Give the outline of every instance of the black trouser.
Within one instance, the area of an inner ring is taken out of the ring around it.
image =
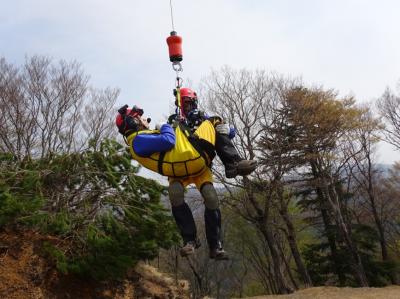
[[[195,242],[196,238],[196,228],[191,211],[186,203],[185,203],[177,207],[172,207],[172,212],[179,230],[183,239],[184,243],[190,242]],[[210,249],[215,249],[221,247],[221,213],[219,209],[211,209],[205,208],[204,216],[206,235],[208,245]]]
[[[224,134],[221,134],[217,132],[216,135],[216,140],[215,149],[219,157],[224,165],[231,164],[233,164],[242,160],[228,135]]]
[[[189,207],[186,203],[184,203],[178,206],[172,206],[172,212],[176,223],[183,239],[184,243],[186,243],[190,241],[195,241],[197,237],[196,225],[195,224],[192,213]]]
[[[209,248],[212,249],[216,249],[221,247],[221,213],[219,209],[211,209],[205,208],[204,217],[205,220],[206,236]]]
[[[201,186],[200,191],[204,200],[205,206],[204,218],[207,242],[210,249],[215,249],[221,247],[221,213],[219,209],[218,197],[215,189],[212,183],[206,183]],[[172,212],[176,223],[183,239],[184,243],[190,242],[196,242],[197,234],[196,226],[193,217],[193,215],[188,205],[183,201],[184,193],[184,189],[181,183],[176,181],[170,184],[169,193],[172,206]]]

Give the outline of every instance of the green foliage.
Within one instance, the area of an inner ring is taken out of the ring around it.
[[[25,221],[26,224],[30,224],[34,226],[39,227],[42,232],[47,233],[53,235],[62,236],[66,236],[70,233],[73,226],[72,219],[75,217],[66,211],[59,211],[61,212],[49,213],[36,213],[35,217],[29,217],[29,221]]]
[[[357,286],[357,282],[354,280],[351,255],[348,251],[347,247],[338,241],[336,260],[330,255],[330,250],[327,242],[323,242],[307,245],[302,253],[314,285],[321,285],[338,280],[334,273],[341,273],[345,280],[343,283],[347,285]],[[378,240],[378,236],[376,232],[372,227],[365,225],[353,225],[352,232],[354,242],[358,249],[369,282],[371,286],[378,287],[387,285],[390,280],[390,273],[397,266],[393,263],[382,262],[377,251]],[[339,239],[337,235],[334,238]]]
[[[378,251],[378,247],[379,237],[375,229],[367,225],[356,225],[354,228],[354,238],[359,250],[362,260],[366,272],[367,278],[371,286],[377,287],[381,287],[390,284],[390,273],[396,268],[396,264],[393,262],[384,262],[380,259]]]
[[[106,140],[101,143],[99,152],[93,148],[81,153],[51,155],[43,159],[17,162],[10,157],[0,157],[2,170],[0,185],[0,226],[16,223],[39,229],[43,232],[67,240],[63,245],[44,245],[44,251],[53,258],[58,269],[63,273],[75,273],[99,279],[122,277],[127,269],[132,266],[139,260],[155,258],[160,248],[169,248],[180,240],[170,214],[160,202],[160,196],[166,189],[154,180],[145,179],[136,175],[138,168],[132,165],[130,157],[122,145],[112,140]]]
[[[233,262],[230,264],[229,273],[226,274],[227,279],[234,281],[239,277],[241,278],[242,288],[238,289],[236,283],[231,286],[231,292],[229,297],[250,296],[262,295],[268,291],[262,283],[267,278],[262,276],[267,272],[268,260],[264,254],[264,250],[267,245],[252,224],[241,217],[237,217],[234,211],[228,208],[224,208],[222,212],[224,216],[224,226],[230,229],[225,230],[224,243],[224,247],[229,253]],[[265,268],[265,272],[259,270]]]
[[[64,274],[67,274],[69,265],[66,260],[66,258],[63,252],[52,244],[48,242],[44,242],[43,247],[44,252],[49,255],[55,260],[56,266],[59,271]]]
[[[0,228],[7,224],[13,223],[16,217],[23,217],[28,216],[34,213],[43,206],[44,202],[40,187],[40,172],[27,162],[24,168],[16,161],[12,155],[6,153],[0,155]]]

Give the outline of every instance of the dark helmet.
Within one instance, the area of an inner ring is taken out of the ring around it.
[[[180,92],[181,102],[180,104],[181,110],[185,116],[187,116],[186,114],[190,111],[197,109],[198,105],[198,100],[196,92],[189,88],[183,87],[185,88],[180,88]],[[178,103],[176,98],[175,105],[178,106]],[[176,92],[175,95],[176,97]]]
[[[130,109],[128,105],[125,105],[118,110],[118,114],[116,118],[116,124],[120,133],[124,135],[126,135],[133,132],[138,131],[140,126],[140,118],[143,114],[143,109],[140,108],[135,105],[131,108]]]

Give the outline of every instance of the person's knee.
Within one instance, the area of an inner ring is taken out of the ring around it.
[[[212,183],[206,183],[204,184],[203,184],[200,191],[204,199],[204,201],[206,208],[213,210],[217,209],[219,206],[219,202],[217,193]]]
[[[169,197],[170,201],[172,206],[175,207],[182,205],[184,202],[184,188],[182,184],[178,181],[175,181],[171,182],[168,189]]]
[[[217,134],[228,135],[230,134],[230,128],[228,124],[221,123],[221,124],[216,125],[215,128]]]

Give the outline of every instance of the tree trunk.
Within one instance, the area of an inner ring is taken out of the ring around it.
[[[328,203],[329,203],[334,215],[336,223],[337,223],[343,236],[348,249],[350,252],[353,259],[354,276],[358,282],[361,287],[368,287],[368,282],[362,262],[361,258],[358,252],[358,250],[351,237],[351,230],[346,224],[343,218],[340,208],[339,199],[336,192],[334,188],[329,188],[332,184],[331,180],[327,181],[322,175],[320,179],[322,190],[326,197]]]
[[[297,269],[306,288],[313,286],[310,276],[301,256],[300,252],[298,248],[295,230],[294,226],[292,222],[288,213],[287,206],[285,205],[281,205],[280,213],[286,225],[287,229],[287,239],[294,259],[296,264]]]
[[[367,172],[367,190],[372,212],[377,229],[379,234],[381,249],[382,260],[384,261],[388,261],[389,257],[388,258],[387,242],[386,244],[384,229],[380,218],[378,214],[376,205],[374,188],[372,179],[373,175],[372,164],[371,158],[369,152],[367,154],[368,169]]]
[[[344,275],[339,267],[337,250],[335,234],[332,230],[332,225],[331,218],[329,215],[328,211],[325,206],[327,204],[322,191],[317,185],[316,190],[319,200],[321,215],[323,221],[326,234],[328,241],[329,246],[331,253],[335,273],[338,277],[339,283],[340,286],[344,286],[346,279]],[[314,177],[316,177],[316,172],[315,167],[312,167]]]
[[[293,275],[292,270],[288,261],[285,256],[285,253],[280,243],[278,242],[276,242],[281,255],[283,261],[286,267],[287,273],[292,284],[295,290],[298,290],[299,288],[299,287]]]
[[[288,205],[285,201],[284,194],[284,190],[281,184],[280,177],[277,176],[275,182],[274,182],[278,199],[279,199],[279,206],[280,204],[279,212],[286,225],[287,231],[286,235],[288,242],[290,248],[294,259],[296,264],[297,270],[303,282],[305,287],[307,288],[312,286],[312,282],[307,269],[305,266],[299,250],[297,244],[296,231],[295,229],[288,211]]]
[[[330,187],[333,185],[331,177],[326,178],[324,174],[318,171],[318,166],[316,161],[310,161],[310,164],[314,178],[318,182],[317,186],[317,190],[318,194],[322,200],[322,204],[328,203],[334,215],[336,224],[337,224],[346,244],[347,247],[351,254],[353,260],[354,276],[358,282],[361,287],[368,287],[368,282],[362,262],[361,258],[359,254],[356,246],[353,241],[351,237],[351,230],[346,224],[343,218],[342,212],[341,212],[339,199],[335,189]]]
[[[287,283],[282,270],[281,263],[281,258],[275,244],[275,240],[271,231],[262,220],[259,228],[266,240],[271,254],[274,273],[275,279],[277,283],[278,291],[279,294],[288,294],[293,292],[293,289],[289,287],[288,283]]]
[[[379,236],[380,245],[381,249],[382,260],[386,262],[390,262],[390,258],[388,253],[387,244],[385,236],[385,231],[380,217],[379,217],[376,205],[375,198],[373,190],[372,180],[371,175],[369,175],[368,190],[368,194],[372,211],[372,212],[377,229]],[[393,285],[394,284],[399,284],[399,281],[397,275],[395,271],[391,271],[390,275],[390,279]]]

